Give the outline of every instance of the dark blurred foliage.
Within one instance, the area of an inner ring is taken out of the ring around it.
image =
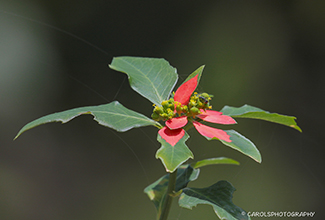
[[[152,104],[130,88],[125,75],[111,70],[107,66],[113,57],[122,55],[152,57],[163,57],[176,67],[181,78],[179,82],[202,64],[206,65],[199,89],[215,95],[212,101],[215,110],[221,109],[225,105],[240,106],[246,103],[273,112],[296,116],[303,133],[280,125],[251,120],[238,119],[238,125],[232,127],[253,141],[261,151],[263,162],[259,164],[216,141],[208,142],[191,129],[188,144],[195,156],[195,160],[211,157],[224,156],[239,160],[241,166],[213,166],[201,169],[201,177],[190,186],[205,187],[223,179],[230,181],[237,189],[234,195],[234,203],[248,211],[314,211],[316,220],[324,218],[324,136],[322,103],[324,103],[325,1],[234,1],[115,1],[111,0],[71,1],[9,1],[1,0],[0,5],[0,99],[1,106],[0,167],[0,219],[17,219],[21,220],[38,219],[56,220],[85,219],[155,219],[155,208],[143,192],[144,188],[166,172],[154,155],[159,146],[156,140],[157,129],[152,126],[120,133],[98,125],[90,116],[82,116],[66,124],[49,124],[30,130],[15,141],[11,140],[25,123],[44,115],[76,107],[102,104],[117,100],[127,107],[149,116],[152,110]],[[217,219],[210,206],[199,206],[192,211],[177,208],[176,200],[169,219]]]

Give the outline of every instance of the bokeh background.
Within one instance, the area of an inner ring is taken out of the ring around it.
[[[117,100],[127,107],[150,116],[152,109],[152,104],[131,89],[125,75],[107,68],[113,56],[126,56],[163,57],[177,68],[181,78],[179,82],[202,64],[206,65],[199,89],[214,95],[212,106],[217,110],[226,105],[238,107],[246,103],[273,112],[296,116],[303,133],[283,126],[261,121],[238,119],[238,125],[227,127],[235,129],[254,142],[262,154],[263,162],[259,164],[216,141],[208,142],[194,131],[190,131],[191,139],[187,142],[196,160],[213,157],[224,156],[239,160],[240,166],[221,165],[202,168],[200,178],[189,185],[195,187],[206,187],[220,180],[228,180],[236,187],[233,202],[249,212],[274,211],[316,212],[314,219],[324,219],[324,139],[323,116],[325,89],[325,22],[325,1],[286,0],[252,1],[168,1],[100,0],[12,1],[0,0],[0,174],[0,220],[58,220],[155,219],[155,208],[142,190],[166,172],[160,161],[155,158],[155,153],[160,146],[156,140],[157,128],[151,127],[131,130],[123,134],[98,125],[90,115],[79,117],[66,124],[54,123],[41,126],[27,132],[13,142],[14,137],[21,127],[28,122],[44,115],[77,107],[102,104]],[[211,207],[200,205],[192,211],[178,208],[175,200],[170,216],[170,220],[197,219],[217,219]]]

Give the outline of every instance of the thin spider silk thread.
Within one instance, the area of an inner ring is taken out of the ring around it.
[[[113,57],[113,55],[94,44],[70,32],[65,30],[41,21],[14,13],[3,10],[0,9],[1,13],[5,14],[35,23],[41,25],[59,32],[78,40],[87,45],[106,55],[107,56]],[[140,159],[136,153],[131,147],[121,136],[117,134],[113,131],[111,131],[114,135],[118,137],[128,148],[132,153],[136,159],[140,166],[145,176],[148,183],[149,184],[150,183],[147,172],[146,171]],[[109,102],[109,100],[87,84],[69,74],[67,75],[73,80],[77,82],[88,89],[93,92],[104,100]],[[115,100],[120,92],[125,81],[126,77],[125,75],[118,89],[113,98],[113,100]],[[48,65],[49,65],[55,68],[55,66],[43,61],[41,63]],[[36,61],[40,62],[40,59]],[[141,130],[143,133],[145,132]],[[147,138],[150,138],[147,136],[146,134]],[[151,139],[148,140],[152,141]]]

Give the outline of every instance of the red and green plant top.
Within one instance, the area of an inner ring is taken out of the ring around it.
[[[223,144],[248,156],[260,163],[262,159],[259,151],[253,142],[234,130],[223,130],[205,125],[207,123],[229,125],[237,124],[234,118],[247,118],[264,120],[285,125],[301,131],[295,121],[296,117],[271,113],[249,105],[238,107],[225,106],[219,111],[212,110],[211,101],[213,96],[207,93],[199,93],[195,92],[200,80],[204,66],[200,67],[187,77],[174,93],[173,91],[178,79],[177,71],[165,59],[135,57],[116,57],[109,66],[110,68],[127,74],[131,87],[138,93],[152,102],[154,106],[151,118],[127,108],[117,101],[106,104],[95,106],[81,107],[48,115],[35,120],[27,124],[20,130],[15,139],[25,131],[42,124],[53,122],[60,122],[65,123],[82,114],[92,114],[97,122],[102,125],[123,132],[133,128],[152,125],[158,128],[157,140],[161,143],[161,147],[157,150],[156,155],[162,162],[168,174],[162,177],[152,184],[145,188],[145,192],[153,202],[157,210],[157,219],[163,220],[167,218],[172,197],[179,196],[179,206],[191,209],[199,204],[210,204],[220,219],[251,219],[245,211],[232,203],[232,195],[235,189],[229,182],[222,180],[210,186],[203,188],[197,188],[187,187],[188,183],[198,178],[200,168],[208,165],[225,164],[239,165],[237,161],[226,157],[210,158],[199,161],[193,161],[189,164],[184,163],[190,159],[194,159],[194,155],[185,143],[189,137],[187,130],[193,127],[208,140],[218,140]]]
[[[174,146],[185,134],[183,127],[190,123],[193,125],[200,134],[206,137],[219,139],[227,142],[231,142],[230,137],[225,131],[207,126],[198,122],[202,120],[208,122],[223,124],[236,124],[236,121],[232,117],[225,115],[218,111],[210,110],[212,107],[209,102],[213,96],[206,93],[199,94],[193,91],[196,89],[198,82],[198,75],[195,76],[181,85],[175,93],[173,98],[163,101],[160,106],[155,106],[152,114],[152,118],[157,121],[162,120],[166,121],[164,127],[158,132],[161,137],[171,145]]]

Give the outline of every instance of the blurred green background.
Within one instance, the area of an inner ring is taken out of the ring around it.
[[[231,127],[250,139],[256,144],[262,154],[263,162],[259,164],[216,141],[209,142],[191,130],[188,145],[195,155],[195,160],[213,157],[224,156],[239,160],[240,166],[212,166],[201,169],[201,177],[189,186],[206,187],[222,179],[230,181],[237,190],[234,194],[234,203],[249,212],[272,211],[316,211],[314,219],[324,219],[324,133],[323,122],[325,67],[325,1],[282,0],[258,1],[163,1],[105,0],[8,1],[0,0],[0,126],[0,220],[58,220],[155,219],[155,208],[142,190],[166,172],[160,161],[154,158],[159,145],[156,140],[157,128],[151,127],[131,130],[125,133],[119,133],[98,125],[90,116],[82,116],[66,124],[49,124],[30,130],[13,142],[14,137],[21,127],[30,121],[44,115],[76,107],[102,104],[117,100],[127,107],[150,116],[152,109],[151,103],[130,89],[125,75],[109,69],[107,65],[113,57],[122,55],[152,57],[163,57],[176,67],[181,77],[178,83],[202,64],[206,65],[199,89],[214,95],[212,102],[214,109],[219,110],[225,105],[240,106],[246,103],[273,112],[296,116],[303,133],[287,127],[260,121],[238,119],[239,124]],[[170,220],[200,219],[217,219],[211,207],[200,205],[192,211],[178,208],[176,199],[170,215]]]

